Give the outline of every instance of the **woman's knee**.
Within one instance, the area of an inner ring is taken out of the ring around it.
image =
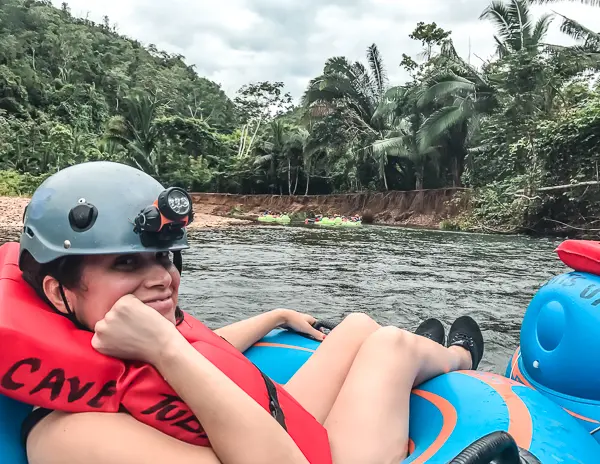
[[[347,315],[342,321],[340,325],[356,327],[361,328],[376,329],[380,328],[379,324],[375,321],[368,315],[365,313],[358,312],[354,312]]]
[[[418,336],[412,333],[394,326],[385,326],[372,333],[365,343],[368,343],[378,350],[390,350],[391,353],[402,353],[402,355],[416,355],[418,352]]]

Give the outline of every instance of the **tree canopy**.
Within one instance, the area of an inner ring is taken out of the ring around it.
[[[595,222],[600,214],[598,166],[600,147],[600,34],[573,20],[553,13],[534,18],[530,6],[552,0],[493,0],[479,15],[495,27],[496,55],[475,65],[457,54],[450,31],[435,23],[418,22],[409,37],[423,47],[417,56],[402,55],[401,65],[410,75],[408,82],[390,82],[387,70],[396,65],[385,60],[376,44],[366,46],[364,61],[353,62],[342,55],[326,60],[321,73],[309,81],[299,104],[295,105],[283,82],[253,82],[243,86],[232,100],[216,84],[198,75],[181,55],[168,53],[119,35],[106,16],[100,24],[72,16],[66,3],[58,10],[46,0],[4,0],[0,5],[0,165],[5,193],[30,193],[43,178],[67,166],[87,160],[114,160],[130,164],[169,184],[197,191],[242,193],[311,194],[460,187],[471,187],[475,211],[464,220],[465,226],[523,230],[574,227]],[[559,21],[563,32],[576,40],[570,48],[546,43],[546,34],[551,21]],[[598,0],[582,1],[600,9]]]

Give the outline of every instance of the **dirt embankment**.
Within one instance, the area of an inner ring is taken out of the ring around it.
[[[441,221],[456,216],[468,207],[468,201],[452,201],[462,189],[449,188],[445,189],[413,191],[393,191],[382,193],[375,192],[352,194],[294,196],[266,195],[241,195],[210,193],[191,193],[195,210],[214,215],[229,215],[233,212],[250,217],[258,215],[261,211],[268,210],[275,212],[300,213],[309,213],[329,215],[335,214],[348,215],[357,214],[365,216],[372,215],[374,223],[382,224],[438,228]]]
[[[418,191],[394,191],[383,193],[371,193],[302,196],[256,195],[241,195],[210,193],[192,193],[195,215],[194,222],[190,225],[191,229],[211,228],[253,224],[249,219],[255,218],[261,211],[268,210],[278,212],[334,215],[332,214],[373,216],[373,223],[431,228],[438,228],[441,221],[454,217],[468,208],[468,200],[456,201],[457,193],[465,189],[439,189]],[[0,228],[5,236],[18,237],[22,224],[23,211],[29,201],[28,197],[0,197]],[[237,217],[232,217],[233,212]]]

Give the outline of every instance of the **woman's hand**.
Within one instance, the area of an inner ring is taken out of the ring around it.
[[[93,348],[103,354],[122,359],[137,360],[152,364],[156,363],[162,351],[173,337],[181,336],[174,325],[152,308],[143,303],[133,295],[125,295],[118,300],[104,318],[95,325],[95,333],[91,342]]]
[[[317,340],[321,341],[325,338],[325,334],[315,329],[312,325],[316,322],[316,318],[308,314],[304,314],[294,310],[281,308],[276,311],[281,311],[283,316],[284,321],[283,326],[304,334],[308,334]]]

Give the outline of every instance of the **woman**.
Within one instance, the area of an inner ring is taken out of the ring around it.
[[[161,202],[162,185],[136,169],[115,163],[97,162],[77,165],[56,173],[37,189],[26,211],[20,253],[20,265],[24,278],[51,307],[82,329],[93,331],[92,346],[100,353],[126,360],[140,360],[153,366],[200,420],[212,447],[195,446],[168,436],[124,413],[70,413],[37,409],[23,427],[30,464],[82,463],[89,464],[123,464],[176,462],[182,464],[307,463],[307,459],[279,423],[190,344],[177,329],[183,315],[177,306],[180,281],[180,251],[188,246],[182,228],[188,221],[168,223],[166,218],[153,216]],[[274,328],[284,325],[324,341],[319,348],[283,388],[326,429],[333,464],[399,463],[407,454],[410,391],[412,387],[438,375],[460,369],[475,369],[483,354],[483,340],[477,324],[469,317],[458,318],[450,329],[447,348],[443,326],[435,318],[424,322],[417,330],[419,336],[394,327],[381,327],[365,314],[350,314],[326,338],[312,327],[315,318],[288,309],[277,309],[214,331],[242,352]],[[177,209],[186,202],[178,199],[166,202]]]

